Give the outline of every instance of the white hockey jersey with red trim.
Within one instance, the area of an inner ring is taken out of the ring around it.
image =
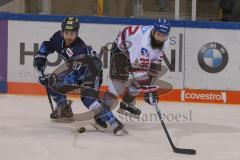
[[[139,66],[146,69],[149,68],[151,63],[157,63],[161,62],[164,55],[165,49],[166,49],[169,42],[169,40],[166,40],[162,49],[161,50],[157,49],[153,49],[151,46],[151,39],[150,35],[153,28],[153,26],[129,26],[120,31],[118,36],[116,40],[118,47],[121,51],[128,51],[129,56],[133,69],[137,66]]]

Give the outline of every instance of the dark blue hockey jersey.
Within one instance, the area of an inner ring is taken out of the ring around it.
[[[39,54],[42,55],[48,56],[51,53],[55,52],[55,51],[62,56],[62,58],[66,61],[70,59],[71,57],[83,54],[92,54],[93,52],[91,48],[92,47],[88,47],[81,38],[77,37],[77,39],[69,46],[65,47],[64,40],[63,36],[61,35],[61,31],[58,31],[51,37],[49,41],[44,41],[41,45],[39,50]]]
[[[98,73],[101,69],[101,61],[98,57],[97,59],[96,53],[91,47],[87,46],[81,38],[77,37],[77,39],[69,46],[65,47],[64,40],[63,35],[62,37],[61,31],[58,31],[51,37],[49,41],[44,41],[41,45],[38,54],[46,56],[56,51],[63,59],[67,64],[72,58],[80,56],[83,55],[87,55],[92,57],[91,60],[90,67],[88,66],[83,66],[76,70],[71,70],[70,68],[69,72],[62,72],[64,73],[59,75],[59,81],[61,78],[61,85],[78,84],[82,82],[86,79],[86,76],[92,74],[90,75],[97,75]],[[93,81],[95,81],[93,76],[92,82]]]

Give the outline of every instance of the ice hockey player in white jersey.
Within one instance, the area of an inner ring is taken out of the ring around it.
[[[120,31],[116,40],[112,47],[111,51],[110,70],[110,76],[112,83],[109,87],[109,91],[123,98],[120,104],[120,109],[117,111],[122,114],[134,117],[138,117],[141,113],[141,110],[135,107],[135,98],[140,94],[133,91],[133,88],[137,88],[145,86],[150,86],[153,80],[156,76],[156,68],[162,60],[165,53],[165,49],[167,48],[170,29],[171,29],[170,22],[165,19],[160,18],[158,22],[151,26],[129,26]],[[148,104],[153,100],[158,102],[158,96],[156,92],[154,93],[144,93],[144,99]]]

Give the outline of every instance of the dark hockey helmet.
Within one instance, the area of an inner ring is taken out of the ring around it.
[[[61,27],[62,28],[62,32],[67,31],[71,31],[78,32],[80,25],[78,18],[74,17],[66,17],[63,21]]]

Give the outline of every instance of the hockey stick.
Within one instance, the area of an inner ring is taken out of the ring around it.
[[[174,145],[172,140],[170,136],[166,126],[164,122],[162,117],[161,112],[156,102],[154,102],[150,103],[153,105],[155,109],[160,120],[162,126],[165,132],[169,142],[172,148],[175,153],[185,154],[192,155],[196,154],[196,150],[192,149],[188,149],[178,148]],[[158,90],[158,86],[152,85],[148,86],[142,86],[142,88],[138,89],[133,87],[129,89],[131,90],[130,91],[134,92],[149,93],[151,94],[151,92],[156,91]]]
[[[191,149],[177,148],[174,144],[170,136],[166,126],[163,120],[161,112],[157,104],[157,102],[155,102],[151,105],[153,105],[155,109],[160,120],[160,121],[165,133],[172,148],[175,153],[186,154],[190,155],[194,155],[196,154],[196,150],[195,149]],[[152,82],[152,84],[154,84],[157,78],[156,76],[155,78]],[[159,87],[157,85],[156,87],[156,91],[157,91]],[[154,87],[152,87],[152,89],[154,92],[154,88],[153,90]],[[153,91],[149,92],[147,93],[151,93]]]
[[[185,154],[192,155],[196,154],[196,150],[192,149],[188,149],[178,148],[174,145],[172,140],[167,129],[162,117],[161,112],[156,103],[153,105],[157,113],[163,128],[165,132],[169,142],[172,148],[175,153]]]
[[[50,106],[52,113],[54,113],[54,110],[52,100],[50,95],[49,90],[47,86],[45,86],[45,87],[47,94]],[[41,71],[41,76],[45,76],[43,71]]]

